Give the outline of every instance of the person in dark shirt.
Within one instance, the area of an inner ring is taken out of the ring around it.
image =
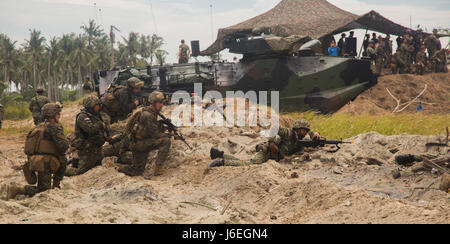
[[[340,40],[338,41],[338,45],[339,49],[338,56],[342,57],[344,56],[344,52],[345,42],[346,35],[347,34],[343,33],[342,32]]]

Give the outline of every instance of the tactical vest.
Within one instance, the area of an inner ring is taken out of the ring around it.
[[[61,156],[56,147],[55,142],[48,140],[44,137],[44,134],[47,129],[47,123],[42,123],[35,127],[27,136],[25,144],[24,153],[29,156],[38,155],[52,155],[57,157]]]
[[[101,97],[101,101],[104,107],[106,107],[108,111],[113,113],[118,114],[121,112],[121,105],[119,101],[115,96],[114,93],[118,90],[123,88],[127,88],[124,86],[111,86],[103,96]]]

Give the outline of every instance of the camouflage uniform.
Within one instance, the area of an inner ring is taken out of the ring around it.
[[[415,70],[417,75],[424,75],[425,71],[426,63],[426,54],[424,51],[420,50],[416,55],[415,60]]]
[[[389,68],[392,58],[392,40],[391,42],[390,37],[386,37],[384,40],[385,45],[384,46],[384,62],[385,60],[384,68]]]
[[[445,49],[441,49],[441,50],[436,52],[431,59],[434,64],[434,70],[435,72],[439,72],[448,73],[447,60],[446,51]]]
[[[38,95],[32,99],[29,105],[29,109],[32,113],[34,124],[37,125],[42,122],[43,122],[43,118],[41,114],[42,110],[42,109],[46,104],[51,103],[51,100],[47,97],[40,95]]]
[[[183,43],[179,46],[180,54],[179,60],[179,64],[184,64],[189,62],[189,55],[188,53],[190,49],[187,45]]]
[[[2,104],[0,104],[0,130],[2,127],[2,122],[4,118],[4,108]]]
[[[414,51],[414,47],[408,43],[403,43],[401,47],[402,58],[405,62],[405,72],[409,73],[410,71],[411,73],[411,68],[413,63],[413,59],[412,54]]]
[[[280,128],[277,136],[269,139],[268,142],[262,143],[256,146],[256,155],[248,162],[239,159],[231,155],[224,154],[223,158],[224,162],[224,166],[245,166],[253,164],[262,164],[266,162],[270,159],[278,162],[286,157],[302,151],[304,149],[297,145],[298,140],[302,140],[306,137],[312,138],[314,134],[311,130],[305,137],[302,137],[293,130],[297,129],[304,128],[309,130],[309,123],[304,120],[297,120],[294,124],[293,129]],[[270,149],[270,143],[273,143],[279,148],[279,153],[273,153]]]
[[[116,90],[113,95],[116,98],[120,105],[120,108],[109,108],[105,106],[102,109],[101,116],[103,121],[109,125],[118,121],[125,120],[137,107],[135,103],[137,97],[133,93],[133,88],[140,88],[144,86],[144,82],[135,77],[131,77],[127,82],[127,87]],[[116,114],[111,111],[117,110],[120,111]]]
[[[52,188],[52,173],[53,175],[53,188],[59,187],[59,184],[63,179],[66,168],[67,160],[65,154],[69,147],[69,143],[64,134],[63,126],[59,123],[53,123],[46,120],[45,125],[44,139],[53,142],[58,155],[54,155],[59,160],[59,166],[57,170],[52,169],[49,162],[43,162],[43,171],[37,171],[37,186],[33,186],[31,185],[23,187],[11,186],[8,189],[7,199],[15,198],[14,197],[19,194],[23,194],[31,197],[41,192],[48,190]],[[44,106],[42,110],[43,116],[47,118],[52,117],[61,111],[61,106],[51,103]],[[32,174],[36,179],[35,171],[25,170],[23,171]],[[24,167],[29,166],[27,163]]]
[[[154,150],[158,150],[158,152],[155,164],[155,175],[157,175],[160,168],[167,160],[171,146],[171,137],[163,132],[165,131],[162,124],[158,120],[158,115],[151,107],[146,107],[138,111],[136,111],[134,115],[138,115],[136,120],[132,124],[131,139],[130,148],[132,152],[133,158],[132,164],[123,166],[119,168],[119,171],[130,176],[138,176],[143,174],[146,166],[149,153]],[[150,103],[160,102],[164,102],[164,94],[157,92],[155,92],[150,95],[149,99]]]
[[[94,108],[96,105],[100,105],[100,100],[95,96],[89,96],[83,101],[84,109],[76,116],[75,134],[76,138],[73,144],[78,151],[79,161],[77,169],[71,166],[66,169],[66,176],[71,176],[80,175],[97,166],[100,165],[103,158],[101,151],[102,146],[105,144],[106,138],[106,127],[99,114],[94,112]]]
[[[441,43],[439,39],[435,34],[429,36],[425,39],[424,43],[428,51],[429,57],[431,58],[435,53],[441,49]]]
[[[117,163],[124,164],[131,164],[133,158],[132,153],[130,147],[130,136],[123,136],[120,140],[116,142],[111,142],[111,144],[105,144],[102,148],[102,152],[104,157],[117,157],[118,159]],[[113,137],[112,140],[115,141],[115,137]],[[119,137],[122,137],[120,134]]]
[[[376,49],[376,57],[375,61],[376,65],[376,69],[375,74],[377,75],[381,75],[382,69],[384,66],[385,51],[382,45],[378,45]]]
[[[94,88],[91,82],[89,81],[85,81],[82,87],[83,89],[83,93],[85,94],[89,94],[93,92],[94,92]]]
[[[403,59],[403,58],[400,48],[392,57],[391,62],[391,66],[392,74],[396,74],[400,73],[401,74],[405,72],[405,62]]]

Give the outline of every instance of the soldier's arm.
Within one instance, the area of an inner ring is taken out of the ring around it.
[[[94,123],[86,114],[80,114],[78,117],[77,121],[77,125],[87,134],[91,137],[91,136],[100,135],[103,130],[103,123],[99,121],[99,122]]]
[[[50,123],[48,127],[48,131],[52,139],[55,143],[57,149],[60,153],[61,155],[65,154],[69,147],[69,142],[65,136],[64,134],[63,127],[62,125],[54,123]]]
[[[152,138],[160,138],[166,135],[162,132],[161,131],[160,124],[158,121],[156,116],[151,114],[148,112],[143,112],[143,113],[140,119],[140,122],[145,125],[147,129],[146,128],[147,137]]]

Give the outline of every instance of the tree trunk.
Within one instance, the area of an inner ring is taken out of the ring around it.
[[[37,88],[36,76],[37,68],[37,62],[35,57],[33,57],[33,80],[34,90],[38,89]]]
[[[50,57],[48,61],[47,78],[47,83],[48,97],[51,99],[49,100],[55,101],[54,98],[52,89],[51,74],[51,62]]]

